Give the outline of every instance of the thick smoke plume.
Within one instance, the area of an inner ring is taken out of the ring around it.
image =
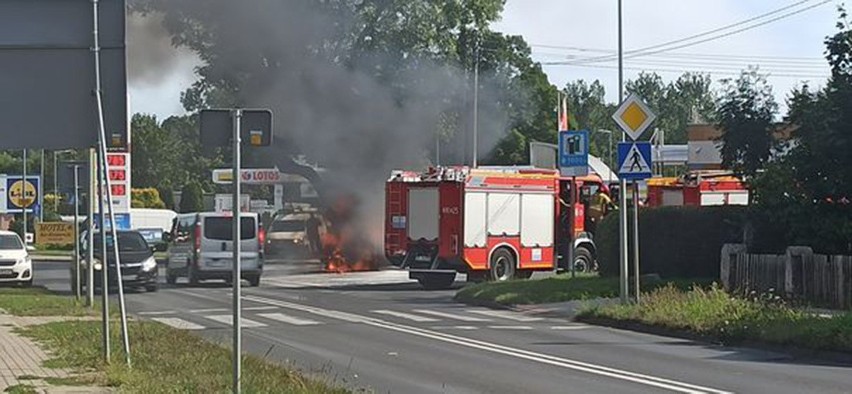
[[[164,82],[166,78],[181,67],[187,64],[196,63],[196,56],[186,48],[179,48],[173,45],[170,34],[163,25],[163,15],[159,13],[151,13],[144,15],[139,13],[129,12],[127,16],[127,42],[128,76],[129,82],[134,85],[148,85],[155,86]]]
[[[204,71],[207,81],[236,81],[238,102],[245,107],[272,108],[275,118],[275,147],[246,152],[247,165],[280,167],[293,155],[301,154],[329,170],[323,188],[331,193],[352,191],[358,195],[368,217],[374,237],[381,239],[383,183],[393,168],[422,168],[434,161],[438,125],[449,123],[456,135],[443,138],[441,164],[462,164],[469,157],[473,94],[473,74],[456,66],[436,63],[408,48],[383,47],[351,58],[350,43],[370,41],[369,33],[358,30],[364,23],[351,13],[319,11],[318,2],[294,0],[265,0],[243,1],[224,0],[190,1],[161,1],[159,9],[183,17],[196,15],[201,23],[211,23],[210,40],[217,43],[215,58]],[[480,160],[507,131],[507,115],[495,105],[499,89],[493,86],[488,75],[483,74],[480,87],[479,142]],[[348,37],[340,32],[358,31],[359,36]]]

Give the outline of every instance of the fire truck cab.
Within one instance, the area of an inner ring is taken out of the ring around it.
[[[452,285],[457,273],[467,273],[469,281],[527,278],[535,271],[549,271],[572,268],[567,260],[571,217],[568,204],[574,192],[574,263],[577,270],[593,270],[596,253],[592,235],[585,231],[586,223],[585,209],[592,195],[599,189],[609,191],[598,176],[576,178],[576,190],[570,190],[571,178],[562,178],[555,170],[514,167],[496,168],[439,167],[420,173],[394,170],[386,185],[385,252],[392,264],[409,270],[410,278],[418,280],[424,288],[446,288]]]

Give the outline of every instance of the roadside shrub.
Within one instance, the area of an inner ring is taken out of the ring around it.
[[[665,277],[719,278],[720,254],[722,244],[742,241],[742,229],[746,211],[743,207],[723,206],[720,207],[666,207],[641,209],[639,217],[640,247],[640,269],[642,274],[655,273]],[[595,239],[598,250],[598,257],[600,273],[605,276],[617,276],[619,272],[618,212],[614,212],[606,217],[600,225]]]

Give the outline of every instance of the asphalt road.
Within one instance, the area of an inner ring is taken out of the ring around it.
[[[460,305],[451,300],[454,291],[421,291],[416,283],[408,280],[405,272],[394,271],[348,274],[316,274],[317,263],[288,263],[268,264],[260,288],[243,287],[243,350],[314,373],[351,388],[393,393],[628,393],[659,392],[704,393],[852,393],[852,369],[848,366],[792,359],[784,354],[749,349],[713,346],[709,344],[586,325],[562,320]],[[211,282],[194,288],[180,282],[175,286],[162,285],[159,292],[131,291],[127,297],[129,312],[140,318],[156,320],[227,345],[231,343],[231,291],[223,283]],[[35,282],[60,291],[69,291],[67,263],[37,262]]]

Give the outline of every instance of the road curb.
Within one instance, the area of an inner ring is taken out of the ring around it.
[[[30,255],[32,261],[37,262],[68,262],[73,261],[73,257],[69,256],[63,256],[59,255],[55,256],[45,255]]]
[[[458,298],[454,295],[453,300],[459,303],[474,306],[486,307],[492,309],[509,310],[519,312],[523,312],[514,305],[508,305],[502,304],[492,301],[484,300],[468,299]]]
[[[636,321],[629,321],[595,317],[586,317],[578,316],[575,321],[603,327],[607,327],[643,333],[687,340],[704,343],[712,346],[725,347],[739,347],[785,354],[796,360],[810,360],[841,364],[852,365],[852,353],[804,348],[795,346],[786,346],[754,340],[726,340],[715,336],[701,334],[643,323]]]

